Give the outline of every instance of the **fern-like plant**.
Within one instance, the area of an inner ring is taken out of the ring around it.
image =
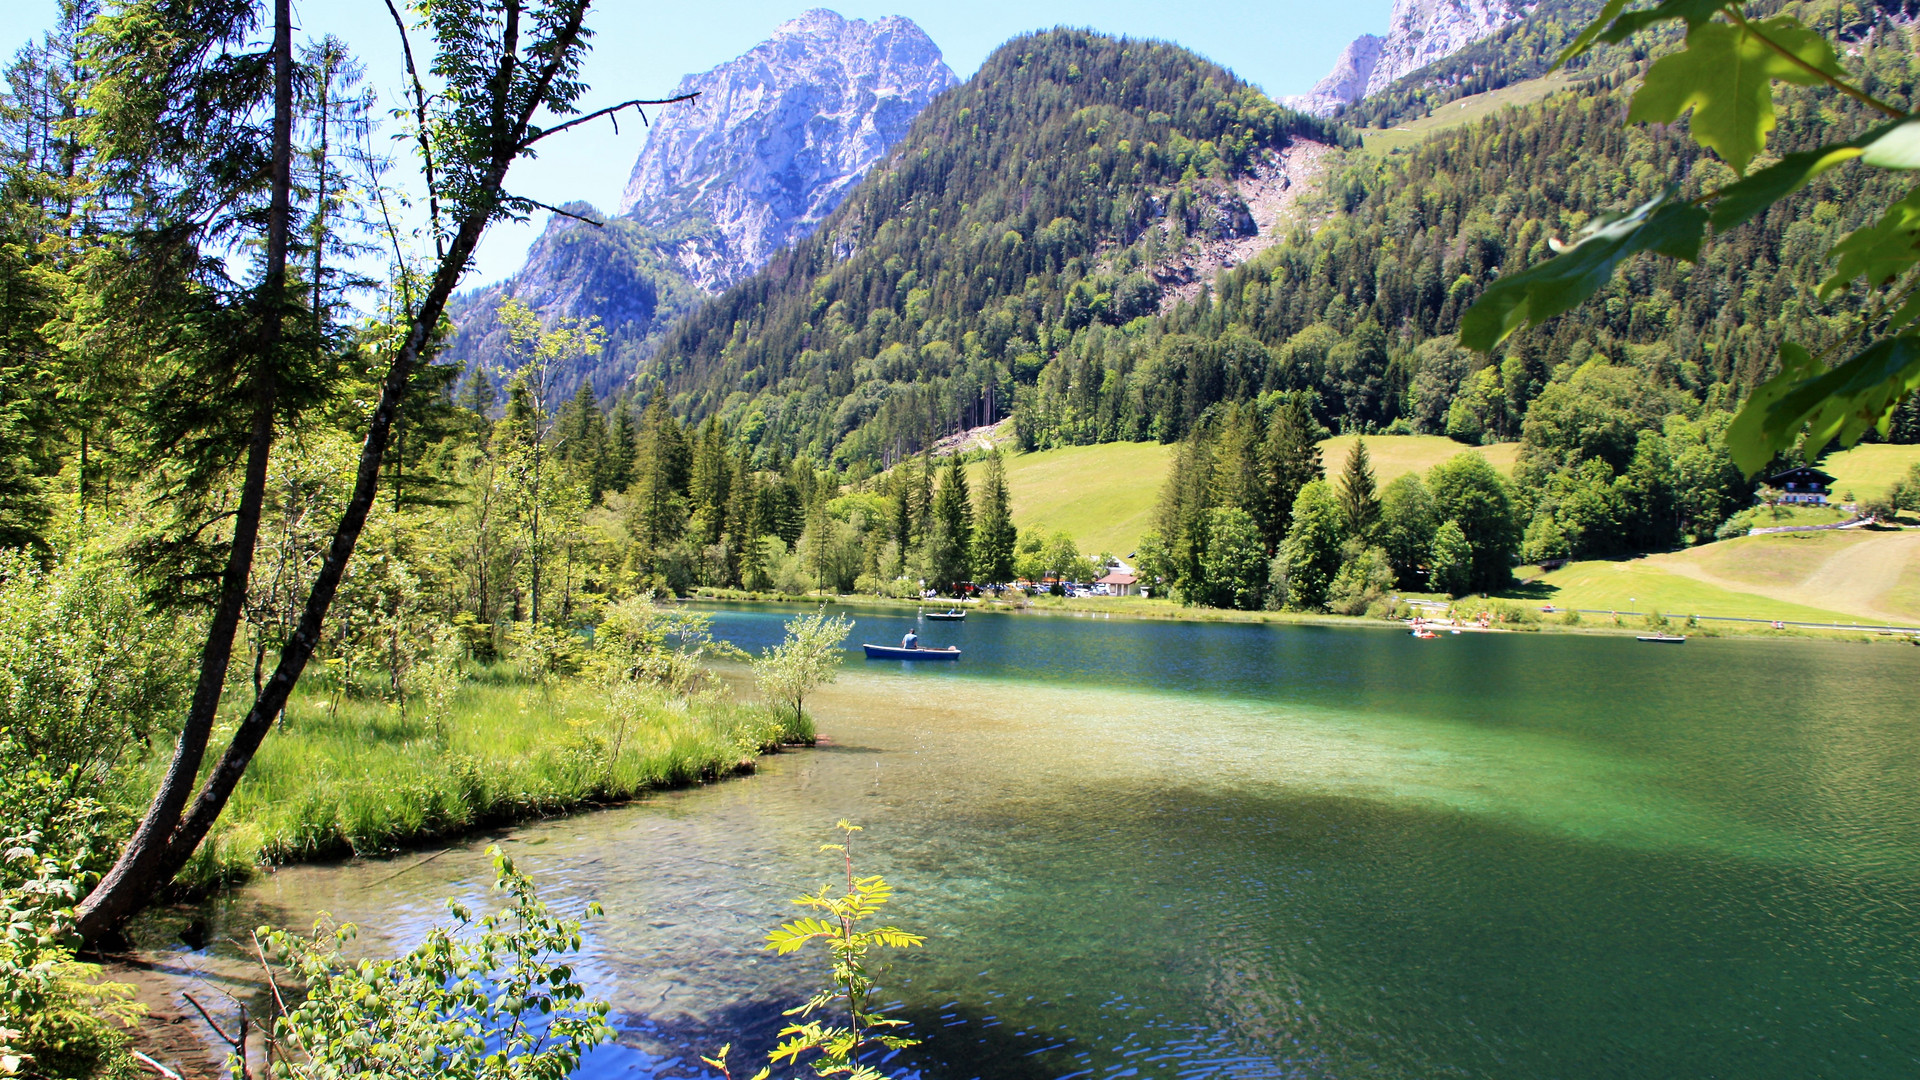
[[[821,845],[823,851],[839,853],[845,874],[844,893],[829,885],[792,901],[818,913],[785,924],[768,934],[765,948],[783,957],[815,944],[828,950],[830,965],[827,985],[807,1002],[783,1014],[796,1019],[780,1032],[780,1042],[770,1053],[771,1066],[761,1069],[752,1080],[769,1080],[774,1065],[800,1064],[807,1055],[814,1074],[821,1077],[845,1076],[851,1080],[886,1080],[885,1074],[861,1060],[862,1051],[876,1047],[892,1051],[918,1044],[920,1040],[889,1032],[906,1026],[906,1021],[885,1016],[874,1005],[876,982],[871,955],[876,948],[906,948],[924,945],[925,938],[890,925],[862,929],[860,925],[875,918],[894,896],[893,888],[879,875],[856,877],[852,853],[852,836],[862,828],[842,819],[836,826],[844,835],[843,843]],[[730,1047],[722,1047],[715,1058],[702,1058],[732,1080],[726,1060]],[[838,1003],[844,1003],[845,1023],[828,1023],[823,1016]]]

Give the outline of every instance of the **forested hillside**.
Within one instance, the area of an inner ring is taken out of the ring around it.
[[[1030,382],[1048,357],[1089,326],[1123,324],[1155,313],[1159,290],[1148,272],[1193,235],[1232,235],[1250,225],[1229,181],[1293,138],[1339,139],[1336,128],[1282,109],[1230,73],[1172,45],[1058,31],[1015,39],[995,53],[972,80],[929,106],[901,146],[815,234],[686,320],[662,345],[657,379],[683,415],[724,417],[749,445],[776,445],[851,462],[892,460],[962,423],[984,422],[1007,411],[1013,382]]]

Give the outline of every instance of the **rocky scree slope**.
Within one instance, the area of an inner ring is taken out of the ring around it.
[[[1064,30],[1015,38],[991,55],[974,78],[928,107],[905,138],[818,230],[673,327],[645,373],[687,418],[721,415],[750,444],[847,461],[885,462],[960,429],[1006,416],[1015,382],[1034,371],[1061,340],[1094,326],[1119,327],[1155,313],[1179,251],[1196,244],[1254,237],[1273,222],[1256,220],[1257,196],[1238,185],[1260,175],[1278,188],[1278,170],[1306,143],[1352,142],[1345,129],[1282,108],[1232,74],[1174,45]]]
[[[501,364],[506,341],[494,313],[502,299],[518,298],[550,321],[560,316],[598,319],[610,337],[605,354],[557,373],[555,396],[570,395],[585,378],[602,398],[617,393],[648,354],[662,328],[704,299],[758,269],[776,250],[811,232],[906,131],[923,107],[957,82],[932,40],[911,20],[895,16],[868,22],[814,9],[778,27],[771,38],[735,60],[681,80],[674,94],[699,93],[694,102],[666,107],[655,119],[615,213],[601,228],[555,215],[515,276],[460,298],[446,358],[470,370]],[[586,203],[573,203],[565,209],[597,220],[604,216]]]

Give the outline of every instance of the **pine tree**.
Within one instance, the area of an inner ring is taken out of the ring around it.
[[[927,541],[932,584],[943,589],[950,589],[968,578],[970,567],[970,545],[973,534],[973,514],[968,486],[959,454],[951,457],[938,491],[933,500],[933,511]]]
[[[615,411],[613,428],[607,443],[607,452],[600,471],[600,481],[605,491],[625,492],[633,482],[638,448],[639,434],[634,421],[631,408],[624,404]]]
[[[1266,490],[1264,513],[1257,515],[1268,550],[1275,550],[1290,528],[1294,502],[1301,489],[1308,483],[1321,477],[1323,472],[1318,442],[1319,428],[1303,395],[1291,395],[1275,410],[1261,454]]]
[[[694,443],[689,492],[691,534],[697,545],[706,546],[719,543],[726,528],[726,504],[730,490],[729,463],[718,421],[710,418],[702,424]]]
[[[1380,518],[1380,503],[1375,480],[1364,438],[1357,438],[1348,458],[1341,479],[1340,504],[1347,536],[1364,542],[1371,542],[1374,530]]]
[[[982,490],[980,511],[974,533],[973,554],[974,581],[985,583],[1000,583],[1010,581],[1014,576],[1014,555],[1017,543],[1017,530],[1011,518],[1010,494],[1007,483],[1002,455],[997,449],[988,457]]]

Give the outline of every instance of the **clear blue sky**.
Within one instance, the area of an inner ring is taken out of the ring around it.
[[[633,97],[665,95],[685,73],[703,71],[742,53],[767,37],[774,27],[809,7],[824,6],[856,19],[904,14],[924,28],[960,78],[969,77],[992,50],[1015,34],[1062,25],[1175,41],[1222,64],[1276,96],[1303,92],[1325,73],[1346,43],[1361,33],[1384,31],[1392,0],[1358,0],[1330,5],[1312,0],[1186,0],[1177,4],[1140,0],[975,0],[971,3],[871,0],[849,3],[809,3],[805,0],[711,0],[679,5],[638,4],[628,0],[601,0],[589,23],[597,33],[585,74],[592,87],[588,108]],[[602,124],[557,141],[536,161],[516,166],[510,188],[553,205],[580,198],[606,209],[616,202],[644,134],[638,124],[622,123],[618,137]],[[308,35],[332,33],[346,39],[367,64],[371,81],[384,89],[398,86],[398,47],[382,0],[294,0],[297,17]],[[517,268],[542,223],[539,217],[524,226],[497,225],[481,248],[470,285],[503,277]],[[8,56],[51,24],[55,0],[0,0],[0,49]]]

